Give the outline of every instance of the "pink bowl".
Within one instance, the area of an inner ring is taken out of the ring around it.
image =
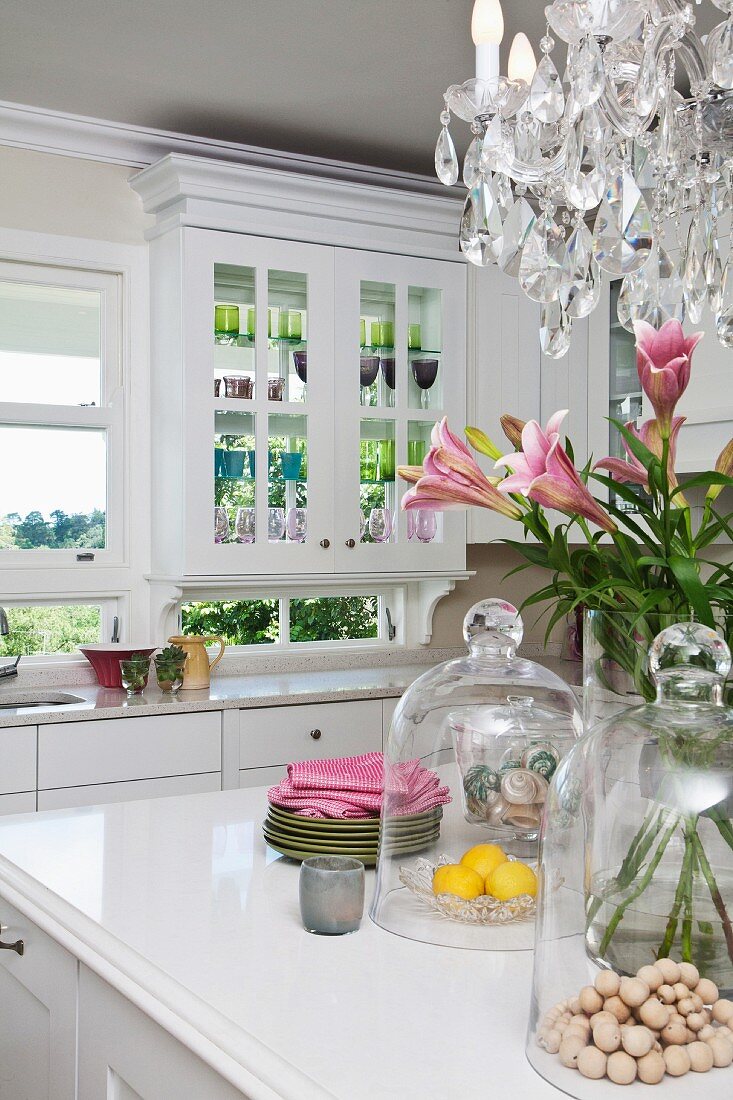
[[[157,646],[132,646],[128,643],[100,643],[79,647],[81,651],[92,666],[100,685],[109,688],[122,688],[119,660],[129,659],[133,654],[143,654],[150,657],[156,650]]]

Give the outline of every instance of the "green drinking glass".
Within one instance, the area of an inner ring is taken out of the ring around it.
[[[408,324],[408,349],[421,349],[421,329],[419,324]]]
[[[424,440],[409,440],[407,445],[408,461],[408,465],[413,466],[422,466],[425,457],[426,449],[426,444]]]
[[[230,345],[236,342],[239,334],[239,306],[230,304],[215,305],[214,326],[215,341],[220,344]]]
[[[377,445],[378,463],[378,480],[383,481],[395,481],[395,444],[394,440],[380,440]]]

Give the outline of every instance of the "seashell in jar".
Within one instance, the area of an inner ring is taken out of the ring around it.
[[[501,795],[498,795],[495,804],[491,806],[486,814],[486,820],[488,824],[495,826],[501,826],[504,822],[504,815],[513,808]]]
[[[501,801],[503,807],[505,804],[498,791],[488,790],[480,797],[476,795],[466,794],[466,807],[473,816],[482,820],[489,820],[490,811],[496,803]]]
[[[501,793],[505,800],[514,805],[527,806],[543,800],[547,789],[547,781],[541,776],[529,770],[520,768],[507,773],[502,777],[501,786]]]
[[[523,805],[519,806],[509,804],[502,818],[503,823],[525,831],[534,831],[539,828],[541,820],[541,807],[537,804]]]
[[[521,769],[521,764],[519,758],[514,757],[501,761],[498,771],[499,776],[501,777],[511,771]]]
[[[483,801],[490,792],[498,792],[500,785],[500,779],[498,773],[487,765],[479,764],[471,767],[466,774],[463,780],[463,784],[466,795],[471,795]]]
[[[528,747],[522,755],[521,761],[522,767],[541,775],[550,780],[558,765],[560,754],[550,742],[541,742]]]

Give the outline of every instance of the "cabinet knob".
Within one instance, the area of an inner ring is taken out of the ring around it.
[[[345,544],[347,548],[353,549],[356,545],[355,539],[351,538],[347,540]]]
[[[0,950],[9,950],[17,952],[21,957],[24,953],[24,941],[20,939],[12,943],[7,943],[0,940]],[[7,929],[2,925],[3,931]]]
[[[330,540],[326,538],[325,538],[320,541],[320,546],[325,549],[328,549],[330,546]]]
[[[310,737],[315,740],[319,740],[321,738],[322,734],[321,730],[316,728],[310,731]]]

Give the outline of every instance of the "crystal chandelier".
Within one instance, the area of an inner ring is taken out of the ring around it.
[[[506,77],[499,74],[499,45],[504,34],[500,0],[475,0],[471,30],[476,47],[476,78],[447,88],[435,156],[437,178],[450,187],[458,181],[459,165],[448,127],[452,113],[471,124],[473,138],[463,161],[463,181],[469,190],[460,224],[459,245],[469,260],[480,267],[494,263],[517,280],[526,295],[541,305],[540,338],[544,353],[557,359],[568,351],[573,321],[589,314],[599,301],[601,271],[623,279],[618,302],[619,322],[630,331],[638,318],[658,326],[671,317],[699,324],[704,307],[712,310],[720,343],[733,349],[733,253],[722,266],[720,217],[730,214],[733,191],[733,0],[711,0],[726,15],[703,42],[696,32],[693,6],[683,0],[556,0],[545,8],[548,29],[539,44],[542,56],[538,65],[525,34],[514,37]],[[558,68],[554,34],[568,46],[564,74]],[[680,81],[690,85],[687,99],[676,88]],[[681,260],[675,264],[669,253],[679,248]]]

